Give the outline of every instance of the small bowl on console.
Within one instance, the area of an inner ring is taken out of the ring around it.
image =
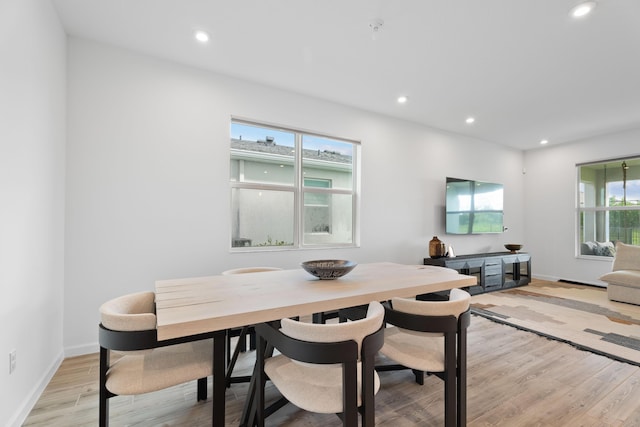
[[[511,253],[515,253],[521,249],[522,249],[523,245],[521,244],[504,244],[505,248],[508,249]]]
[[[343,276],[350,272],[353,268],[357,267],[357,263],[346,260],[314,260],[303,262],[301,265],[304,270],[321,280],[333,280]]]

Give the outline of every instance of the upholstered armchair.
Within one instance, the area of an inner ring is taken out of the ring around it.
[[[607,289],[607,293],[610,300],[640,305],[640,246],[630,245],[619,242],[616,245],[615,256],[612,265],[612,271],[601,276],[600,279],[608,284]]]
[[[445,419],[445,426],[466,426],[466,331],[470,323],[470,294],[459,289],[451,289],[448,301],[425,301],[403,298],[393,298],[390,304],[385,302],[385,322],[389,325],[385,330],[385,341],[380,353],[398,364],[376,366],[377,371],[403,369],[412,369],[417,384],[424,384],[424,373],[434,374],[444,381]]]
[[[106,427],[109,423],[109,398],[120,395],[136,395],[160,390],[197,379],[197,401],[207,400],[207,377],[212,375],[213,333],[196,335],[183,338],[160,341],[157,338],[155,308],[155,294],[151,292],[141,292],[118,297],[105,303],[100,307],[101,321],[99,328],[100,360],[99,387],[99,426]]]
[[[268,378],[284,397],[273,405],[278,408],[288,401],[304,410],[319,413],[335,413],[340,415],[344,426],[358,426],[358,408],[362,412],[362,426],[373,426],[375,422],[375,412],[374,397],[380,386],[378,375],[375,371],[375,356],[383,343],[383,329],[384,309],[379,302],[371,302],[365,319],[350,322],[330,324],[305,323],[290,319],[281,319],[281,325],[267,324],[256,325],[258,343],[256,400],[257,404],[257,425],[263,426],[265,417],[272,411],[264,408],[264,386]],[[280,354],[270,357],[273,349],[277,349]]]

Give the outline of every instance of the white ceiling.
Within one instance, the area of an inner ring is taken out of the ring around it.
[[[569,17],[569,10],[578,0],[52,0],[68,33],[205,69],[392,116],[525,150],[539,147],[540,139],[549,139],[549,146],[640,126],[640,0],[600,0],[594,13],[578,21]],[[211,41],[203,46],[192,39],[195,28],[210,32]],[[376,17],[385,21],[374,40],[370,24]],[[405,105],[396,104],[395,98],[404,93],[410,100]],[[473,125],[464,124],[466,116],[477,118]]]

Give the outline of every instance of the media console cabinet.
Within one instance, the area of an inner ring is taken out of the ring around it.
[[[446,267],[456,270],[461,274],[476,276],[478,280],[477,285],[468,288],[469,293],[473,295],[493,291],[526,285],[531,282],[531,257],[528,253],[497,252],[489,253],[436,258],[424,258],[423,264]]]

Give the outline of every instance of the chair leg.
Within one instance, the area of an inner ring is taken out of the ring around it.
[[[375,424],[375,373],[375,362],[374,357],[364,357],[362,360],[362,370],[363,374],[362,383],[362,427],[373,427]]]
[[[444,374],[445,425],[447,427],[454,427],[457,423],[457,409],[456,398],[458,390],[457,385],[456,341],[455,333],[445,333],[445,370]]]
[[[109,423],[109,393],[106,387],[106,376],[109,365],[110,356],[109,354],[109,350],[101,347],[100,350],[99,387],[99,427],[108,427]]]
[[[205,377],[206,378],[201,378],[197,380],[197,401],[206,401],[207,399],[207,378]]]
[[[416,370],[417,369],[412,369],[413,372],[415,377],[415,382],[420,385],[424,385],[424,371]]]
[[[457,423],[456,392],[456,386],[455,369],[451,372],[446,372],[445,375],[444,387],[445,391],[445,427],[454,427]]]
[[[249,349],[252,350],[256,350],[257,348],[257,342],[255,330],[253,327],[250,327],[248,332],[249,336],[249,340],[250,344]]]
[[[256,379],[255,386],[255,395],[254,399],[256,404],[256,410],[255,412],[256,416],[255,425],[258,427],[264,427],[265,411],[265,395],[264,390],[266,382],[266,375],[264,371],[264,366],[266,347],[266,342],[261,335],[258,339],[256,356],[255,375]]]
[[[466,377],[467,369],[467,341],[466,336],[467,332],[466,329],[462,329],[458,334],[457,377],[457,423],[458,427],[465,427],[467,418],[466,412],[467,406],[467,381]]]
[[[355,361],[351,361],[343,363],[343,419],[342,417],[344,427],[354,427],[358,425],[357,385],[357,370]]]

